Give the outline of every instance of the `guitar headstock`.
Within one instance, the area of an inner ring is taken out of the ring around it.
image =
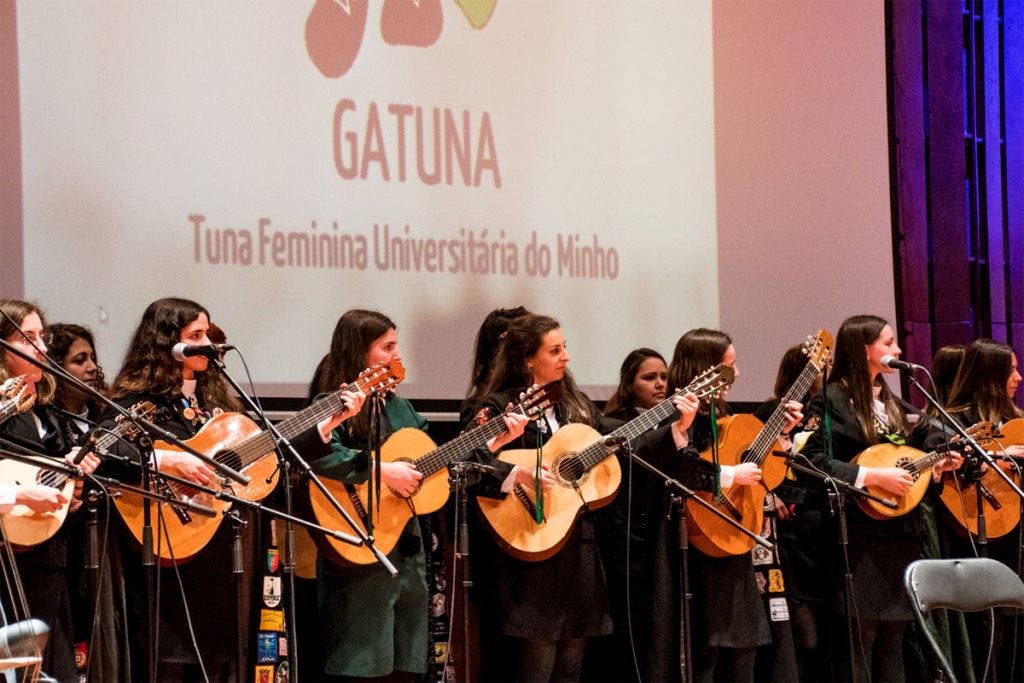
[[[562,382],[558,380],[542,385],[534,385],[520,395],[520,402],[510,410],[525,416],[532,420],[539,418],[547,408],[558,402],[562,395]]]
[[[35,394],[30,393],[26,374],[7,379],[0,387],[0,400],[3,404],[0,413],[6,418],[29,409],[35,402]]]
[[[972,425],[965,430],[968,435],[973,439],[977,441],[990,441],[998,437],[998,431],[995,426],[991,421],[982,421]]]
[[[823,369],[831,354],[834,346],[834,342],[831,333],[827,330],[821,329],[813,336],[809,336],[803,345],[802,351],[807,356],[809,361],[816,366],[819,370]]]
[[[115,419],[116,425],[112,432],[118,436],[131,440],[135,438],[141,430],[137,424],[123,415],[120,415]],[[156,410],[155,404],[150,401],[139,401],[128,409],[129,414],[133,417],[149,421],[155,416]]]
[[[705,371],[693,379],[681,393],[692,392],[701,400],[713,395],[718,396],[732,385],[735,379],[735,372],[731,367],[720,364]]]
[[[405,369],[400,359],[396,358],[379,363],[363,371],[354,383],[364,394],[369,395],[375,392],[382,395],[392,392],[405,377]]]

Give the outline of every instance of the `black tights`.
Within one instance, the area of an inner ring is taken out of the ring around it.
[[[579,681],[583,656],[587,640],[583,638],[565,638],[558,641],[532,638],[518,638],[517,681],[543,681],[560,682]]]
[[[695,647],[693,654],[693,681],[700,683],[711,683],[715,681],[753,681],[756,655],[756,647],[740,648],[714,647]]]
[[[903,658],[903,640],[908,621],[883,621],[862,619],[856,622],[853,637],[854,652],[852,677],[849,673],[850,667],[849,646],[845,643],[833,651],[844,654],[842,661],[836,662],[837,668],[844,673],[844,680],[859,681],[885,681],[891,683],[900,683],[906,680]],[[847,629],[843,628],[836,631],[845,634]]]

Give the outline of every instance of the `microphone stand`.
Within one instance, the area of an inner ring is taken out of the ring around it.
[[[494,468],[471,461],[461,460],[453,462],[449,465],[449,482],[452,490],[458,493],[457,523],[458,527],[453,556],[458,558],[462,573],[463,642],[462,646],[463,664],[463,680],[474,680],[471,674],[470,639],[471,634],[469,609],[471,589],[474,585],[471,572],[468,518],[468,488],[470,484],[469,472],[493,472]],[[452,580],[453,586],[456,579],[454,575]],[[453,605],[452,616],[454,617],[455,610]]]
[[[398,574],[397,570],[384,554],[376,548],[371,537],[367,536],[348,514],[289,441],[266,416],[262,409],[239,385],[230,374],[222,360],[218,356],[210,359],[210,363],[217,369],[249,409],[258,419],[274,439],[276,452],[284,483],[286,513],[281,514],[261,506],[257,507],[285,519],[285,545],[287,560],[282,568],[288,578],[288,605],[292,618],[288,620],[291,627],[289,643],[289,664],[292,678],[298,681],[298,647],[297,626],[295,622],[295,597],[294,564],[295,551],[294,538],[294,522],[299,521],[293,514],[292,482],[291,461],[298,465],[300,475],[306,475],[323,494],[332,506],[355,532],[356,536],[327,530],[320,526],[302,521],[302,525],[310,529],[320,530],[337,539],[355,546],[366,545],[393,578]],[[285,452],[290,455],[291,459],[284,457]]]
[[[856,669],[854,665],[855,660],[852,600],[853,584],[853,576],[847,559],[849,542],[845,509],[846,495],[848,494],[873,500],[893,509],[898,507],[895,502],[879,497],[867,490],[847,483],[826,473],[818,468],[803,454],[792,454],[785,451],[773,451],[773,455],[785,458],[788,467],[821,480],[828,491],[830,509],[833,514],[838,514],[839,530],[839,539],[838,544],[841,549],[844,560],[844,604],[847,621],[847,634],[850,672],[852,676]],[[805,464],[800,464],[797,460],[802,460]]]
[[[766,549],[773,549],[774,545],[759,535],[752,532],[720,511],[717,507],[697,496],[695,491],[687,487],[633,452],[629,445],[628,440],[624,440],[626,445],[625,453],[633,460],[663,480],[666,490],[679,492],[675,494],[670,493],[666,508],[666,520],[678,519],[678,528],[681,600],[680,609],[680,666],[681,680],[685,683],[692,681],[692,639],[690,626],[690,602],[692,598],[689,587],[688,564],[688,552],[689,548],[686,511],[686,501],[693,500],[718,517],[731,525]]]

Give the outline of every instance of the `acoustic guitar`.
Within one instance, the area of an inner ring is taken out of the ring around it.
[[[209,487],[249,501],[263,500],[276,486],[279,476],[274,437],[246,416],[238,413],[224,413],[213,417],[191,438],[184,443],[193,449],[251,478],[247,486],[216,474]],[[159,504],[165,529],[154,543],[154,552],[164,564],[184,562],[193,557],[212,539],[223,519],[223,513],[231,508],[231,502],[187,485],[156,478],[152,483],[155,490],[181,501],[196,503],[213,508],[218,513],[215,517],[193,516],[181,508],[164,503]],[[341,393],[346,390],[385,393],[392,390],[404,379],[405,371],[400,360],[394,359],[365,370],[352,384],[344,386],[276,424],[277,430],[287,439],[293,438],[344,408]],[[140,545],[143,537],[145,498],[125,491],[115,502],[124,523]],[[180,451],[176,446],[158,441],[155,448]]]
[[[692,392],[702,399],[731,385],[735,374],[730,367],[719,365],[701,374],[686,387],[604,437],[586,424],[568,424],[559,428],[542,448],[542,462],[548,465],[556,481],[554,488],[542,494],[543,504],[539,524],[534,492],[519,484],[503,499],[476,498],[487,524],[500,546],[513,556],[526,561],[542,561],[557,553],[569,539],[578,518],[585,510],[599,509],[612,501],[621,482],[621,470],[615,454],[621,441],[630,441],[653,428],[677,411],[671,400],[677,395]],[[498,455],[499,460],[522,467],[536,468],[537,453],[534,449],[505,450]]]
[[[946,480],[941,492],[940,497],[958,533],[975,537],[979,536],[979,517],[984,513],[986,537],[991,540],[1005,535],[1016,529],[1021,517],[1021,502],[1018,496],[998,474],[989,467],[981,473],[980,484],[982,502],[979,510],[977,491],[974,482],[964,478],[965,471],[946,472]],[[992,439],[1001,447],[1024,443],[1024,419],[1016,419],[1007,422]],[[1017,469],[1010,462],[997,457],[997,464],[1019,488],[1021,482]],[[979,440],[979,446],[986,447],[985,441]]]
[[[37,483],[60,490],[68,502],[54,512],[37,512],[24,505],[16,505],[2,516],[8,541],[16,551],[23,551],[36,547],[53,537],[64,523],[70,507],[76,481],[63,473],[4,458],[0,462],[0,482],[11,484]],[[96,438],[96,448],[105,448],[122,438],[133,438],[138,432],[136,425],[122,416],[118,416],[114,427]],[[149,402],[141,402],[132,407],[131,411],[147,419],[151,418],[155,412],[155,406]]]
[[[802,351],[808,358],[806,365],[764,424],[753,415],[742,414],[726,417],[718,421],[718,459],[720,464],[733,466],[742,463],[755,463],[762,470],[760,485],[744,486],[734,485],[722,491],[720,501],[711,493],[698,491],[697,495],[755,534],[761,534],[765,496],[783,482],[787,467],[784,458],[768,457],[771,451],[783,449],[778,440],[787,422],[786,402],[803,399],[823,368],[833,348],[833,337],[827,330],[820,330],[805,342]],[[742,554],[751,550],[755,541],[698,503],[687,500],[687,528],[692,544],[708,556],[718,557]],[[710,448],[700,454],[703,459],[713,462],[713,454]]]
[[[870,447],[853,458],[852,462],[860,466],[880,468],[887,467],[900,467],[910,472],[914,479],[911,489],[904,496],[897,496],[876,485],[865,486],[868,491],[881,498],[891,500],[896,503],[896,509],[891,509],[876,501],[862,497],[857,497],[857,503],[866,514],[875,519],[882,521],[903,515],[913,510],[918,505],[925,494],[931,480],[930,470],[932,466],[940,462],[950,455],[948,445],[926,453],[918,449],[903,445],[884,443]],[[965,430],[971,437],[978,441],[991,438],[994,426],[989,422],[980,422]]]
[[[1018,418],[1005,422],[999,431],[1000,436],[996,437],[1002,447],[1013,445],[1024,445],[1024,418]]]
[[[390,436],[381,448],[381,462],[409,461],[423,476],[416,490],[407,498],[391,489],[382,489],[378,508],[373,511],[374,545],[386,555],[393,550],[406,525],[413,516],[431,513],[441,508],[449,498],[448,466],[507,431],[503,419],[492,419],[469,429],[439,448],[422,430],[411,428],[400,429]],[[322,482],[350,516],[366,533],[368,484],[347,484],[324,477]],[[530,388],[509,411],[534,420],[561,398],[562,386],[559,381]],[[373,552],[364,546],[358,547],[315,533],[314,539],[329,558],[356,564],[369,564],[377,561]],[[309,489],[310,506],[318,523],[329,528],[337,527],[340,520],[338,513],[319,489],[310,482]]]

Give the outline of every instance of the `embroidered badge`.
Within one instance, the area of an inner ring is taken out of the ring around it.
[[[282,598],[282,577],[270,576],[263,579],[263,601],[266,606],[274,609],[280,605]]]

